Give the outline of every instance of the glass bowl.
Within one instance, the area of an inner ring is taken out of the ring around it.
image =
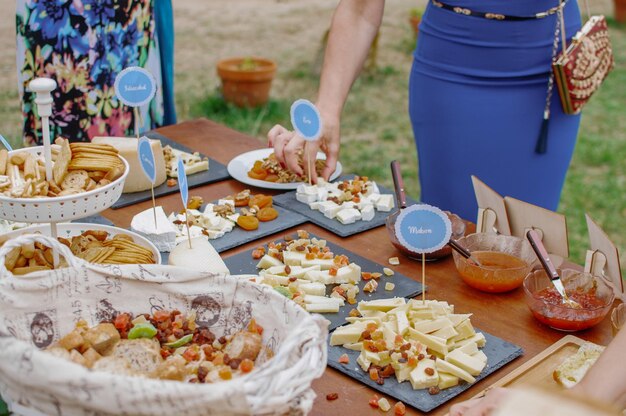
[[[557,269],[568,296],[580,304],[583,308],[574,308],[563,303],[560,295],[544,270],[540,269],[528,274],[523,283],[526,301],[528,306],[535,318],[544,324],[558,330],[570,332],[586,329],[594,326],[601,322],[608,313],[614,300],[614,292],[603,279],[593,275],[572,269]]]
[[[529,273],[536,258],[531,246],[526,240],[512,236],[499,235],[494,233],[475,233],[458,239],[459,244],[469,250],[480,263],[481,267],[469,261],[454,250],[452,254],[458,272],[464,282],[472,287],[485,292],[494,293],[508,292],[521,286],[525,277]]]
[[[404,255],[412,259],[421,261],[423,255],[410,250],[402,245],[397,238],[395,230],[395,223],[401,211],[397,210],[386,218],[386,226],[390,240],[393,246]],[[451,237],[455,240],[464,236],[466,228],[465,222],[458,216],[448,211],[444,211],[447,215],[451,222],[452,233]],[[428,261],[437,260],[449,256],[453,250],[447,245],[442,248],[432,253],[426,253],[425,258]]]

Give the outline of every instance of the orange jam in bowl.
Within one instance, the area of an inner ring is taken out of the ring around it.
[[[479,266],[461,256],[455,250],[452,255],[458,272],[463,281],[470,286],[482,291],[492,293],[499,293],[511,291],[521,286],[524,279],[531,269],[535,258],[534,253],[528,242],[516,237],[484,233],[478,233],[469,235],[458,240],[459,243],[470,251],[472,255],[480,264]]]

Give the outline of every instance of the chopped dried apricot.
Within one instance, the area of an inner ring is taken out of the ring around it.
[[[256,217],[240,215],[237,219],[237,225],[238,225],[243,229],[249,231],[258,229],[259,225],[259,221]]]
[[[279,180],[279,176],[274,173],[270,173],[266,176],[265,181],[272,182],[276,182]]]
[[[329,275],[332,276],[337,276],[338,268],[335,266],[331,266],[329,270]]]
[[[373,332],[377,330],[378,329],[378,325],[376,323],[372,322],[368,322],[366,325],[366,329],[371,332]]]
[[[253,370],[254,368],[254,362],[251,360],[247,358],[246,358],[241,361],[239,368],[242,372],[247,373]]]
[[[272,205],[273,201],[273,200],[272,196],[262,194],[258,194],[253,196],[250,200],[248,204],[249,207],[257,206],[260,208],[264,208]]]
[[[373,408],[379,408],[379,403],[378,405],[379,398],[377,395],[373,395],[372,399],[371,397],[368,403]]]
[[[369,376],[371,380],[376,381],[379,379],[379,373],[378,369],[374,368],[370,368],[369,371]]]
[[[368,280],[372,279],[372,273],[368,272],[363,272],[362,271],[361,276],[363,280]]]
[[[338,399],[339,396],[338,393],[330,393],[326,395],[326,399],[329,401],[332,401]]]
[[[404,416],[406,413],[406,407],[403,403],[399,401],[394,406],[394,415],[397,416]]]
[[[342,354],[338,360],[339,363],[344,364],[349,364],[350,360],[348,355],[346,354]]]
[[[262,180],[264,180],[267,176],[268,175],[266,171],[262,171],[261,173],[258,173],[252,170],[251,169],[248,173],[248,176],[253,179]]]
[[[218,374],[221,379],[226,380],[230,380],[232,377],[232,372],[230,368],[231,367],[223,367],[219,369]]]
[[[257,213],[257,217],[259,221],[264,221],[262,222],[271,221],[277,218],[279,214],[277,210],[271,207],[264,207]]]
[[[254,249],[252,253],[252,258],[254,259],[258,259],[262,258],[265,254],[265,250],[263,247],[259,247],[261,248]]]
[[[242,198],[238,199],[235,199],[235,207],[243,207],[248,205],[250,198]]]

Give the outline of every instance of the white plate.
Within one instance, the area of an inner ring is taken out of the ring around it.
[[[90,223],[61,223],[57,225],[58,237],[62,237],[68,239],[81,234],[85,231],[90,230],[107,231],[111,237],[117,234],[126,234],[132,237],[134,242],[151,250],[153,254],[156,264],[161,264],[161,254],[157,249],[150,241],[136,233],[125,229],[106,225]],[[49,236],[51,235],[49,224],[40,224],[12,231],[1,236],[11,238],[26,234],[39,233]]]
[[[264,159],[274,152],[274,148],[265,148],[244,153],[232,159],[227,166],[228,173],[235,179],[245,184],[261,188],[281,190],[289,190],[296,189],[301,182],[279,183],[270,182],[261,180],[253,179],[248,176],[248,172],[253,166],[255,161]],[[338,178],[342,171],[342,166],[340,162],[337,162],[337,166],[335,171],[330,178],[331,181]],[[323,152],[318,152],[317,158],[325,160],[326,156]]]

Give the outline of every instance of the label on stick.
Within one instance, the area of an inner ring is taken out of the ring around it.
[[[396,222],[395,227],[396,234],[400,243],[409,250],[419,253],[430,253],[440,249],[448,243],[452,232],[451,223],[447,215],[438,208],[425,204],[416,204],[402,210]]]
[[[181,157],[179,156],[177,159],[177,165],[178,181],[179,189],[184,207],[186,208],[188,204],[188,185],[187,176],[185,172],[185,166]]]
[[[139,107],[149,102],[154,96],[156,92],[156,82],[154,77],[150,72],[143,68],[134,66],[136,67],[129,67],[120,72],[116,77],[114,85],[116,95],[120,100],[124,104],[131,107]]]
[[[151,146],[149,137],[144,136],[139,139],[138,144],[138,156],[140,164],[145,175],[146,175],[153,185],[156,181],[156,175],[155,160],[153,152]]]
[[[313,103],[304,99],[299,99],[292,104],[290,112],[292,125],[296,132],[307,141],[315,141],[321,136],[322,128],[322,121],[319,112]]]

